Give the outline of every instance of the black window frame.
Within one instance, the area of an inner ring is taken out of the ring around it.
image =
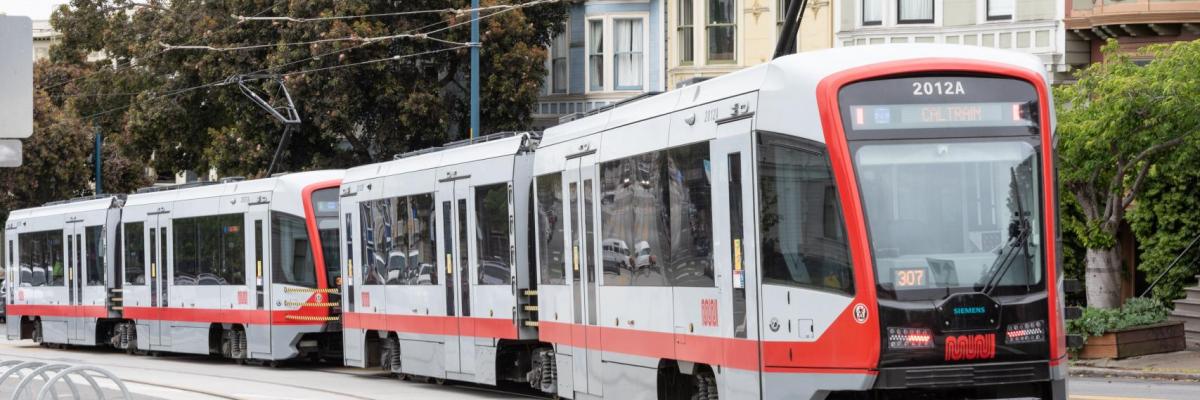
[[[883,23],[883,0],[860,0],[860,22],[862,26],[881,26]],[[878,20],[868,20],[865,13],[867,1],[875,1],[879,2],[880,11]]]
[[[936,20],[936,0],[907,0],[909,1],[928,1],[930,4],[930,15],[928,19],[902,19],[901,12],[902,4],[905,0],[896,0],[896,19],[898,25],[909,24],[925,24],[934,23]]]
[[[1013,19],[1016,6],[1016,0],[1007,0],[1012,2],[1012,6],[1013,10],[1009,14],[1001,15],[992,15],[991,5],[994,0],[985,0],[985,15],[987,21],[1004,21]]]

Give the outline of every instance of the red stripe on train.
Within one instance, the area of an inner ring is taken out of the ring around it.
[[[362,313],[343,313],[344,327],[355,329],[364,329],[419,334],[478,337],[483,338],[518,339],[518,328],[512,319],[472,317],[376,314]]]
[[[73,317],[104,318],[108,316],[108,310],[103,306],[79,305],[41,305],[19,304],[12,304],[6,306],[6,313],[10,315],[32,316],[55,317]]]

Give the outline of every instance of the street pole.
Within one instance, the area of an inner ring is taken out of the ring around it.
[[[480,124],[480,52],[479,4],[479,0],[471,0],[471,28],[470,70],[470,139],[479,136]]]
[[[102,186],[102,145],[103,139],[102,132],[98,124],[94,124],[95,134],[94,156],[95,174],[95,194],[98,195],[103,193]]]

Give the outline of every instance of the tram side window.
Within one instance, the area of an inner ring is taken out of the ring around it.
[[[760,185],[760,237],[764,283],[810,287],[853,294],[853,271],[851,266],[843,219],[827,154],[821,146],[780,135],[762,133],[760,137],[758,162]]]
[[[243,223],[244,216],[240,214],[221,215],[175,219],[173,223],[175,227],[174,236],[174,285],[240,285],[245,283],[245,263]]]
[[[316,268],[312,259],[310,243],[304,220],[298,217],[273,211],[271,224],[272,272],[272,282],[276,284],[285,284],[306,287],[316,287]]]
[[[102,226],[91,226],[85,228],[86,273],[87,281],[87,285],[92,286],[104,285],[105,281],[105,262],[106,258],[104,255],[105,249],[104,245],[105,233]]]
[[[475,187],[475,198],[477,263],[477,271],[478,283],[482,285],[508,285],[511,280],[511,252],[509,210],[509,196],[507,183],[489,185]]]
[[[392,221],[390,199],[362,202],[360,203],[363,235],[364,257],[361,264],[362,282],[366,285],[385,285],[389,254],[392,252]]]
[[[409,256],[407,266],[409,270],[404,274],[406,284],[421,285],[438,285],[435,218],[435,204],[432,193],[408,196],[410,206],[411,216],[409,220]]]
[[[408,223],[410,212],[408,205],[408,200],[405,196],[388,200],[392,203],[393,214],[391,234],[392,248],[387,257],[386,284],[391,285],[398,285],[404,283],[404,273],[408,270],[407,266],[409,262]]]
[[[20,249],[21,281],[22,286],[64,286],[64,275],[63,234],[62,230],[53,230],[18,234],[18,240]]]
[[[699,143],[607,162],[601,165],[602,254],[605,286],[679,286],[710,287],[715,285],[712,248],[711,178],[708,143]]]
[[[561,173],[555,173],[536,177],[537,220],[537,240],[539,275],[541,284],[565,285],[565,268],[563,250],[564,245],[562,183]]]
[[[131,222],[124,225],[124,285],[146,285],[144,263],[144,250],[145,246],[144,241],[144,222]]]

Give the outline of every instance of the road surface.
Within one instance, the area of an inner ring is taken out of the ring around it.
[[[84,348],[64,350],[42,348],[28,341],[14,342],[0,339],[0,361],[20,360],[92,365],[107,369],[124,379],[139,400],[204,400],[227,399],[258,400],[297,399],[330,400],[401,399],[491,399],[530,398],[529,392],[502,391],[471,385],[441,385],[398,380],[379,371],[306,363],[276,368],[248,365],[236,365],[228,361],[200,356],[171,355],[162,357],[132,356],[113,351]],[[1073,378],[1068,385],[1072,400],[1200,400],[1200,383],[1188,383],[1092,378]],[[522,389],[517,385],[509,389]]]

